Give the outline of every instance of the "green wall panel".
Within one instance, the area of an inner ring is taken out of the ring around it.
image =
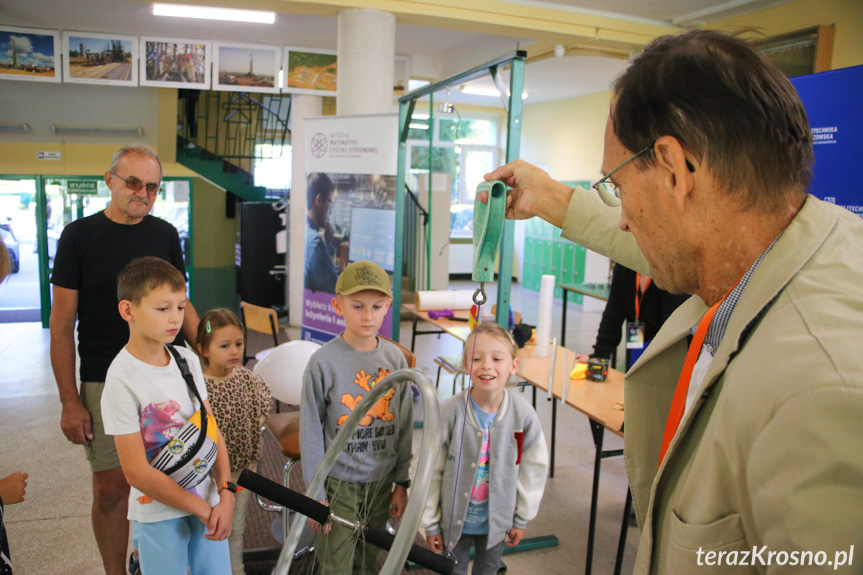
[[[194,300],[196,310],[201,316],[208,310],[220,307],[224,307],[236,312],[238,308],[238,303],[236,287],[236,268],[233,262],[230,266],[217,267],[195,268],[196,277],[195,296]]]

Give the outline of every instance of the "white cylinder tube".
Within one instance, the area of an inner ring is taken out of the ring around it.
[[[540,287],[539,310],[536,332],[536,357],[549,357],[551,350],[551,335],[553,304],[554,300],[555,276],[551,275],[542,275]]]

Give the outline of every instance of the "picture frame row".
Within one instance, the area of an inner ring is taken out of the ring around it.
[[[0,80],[15,80],[127,86],[147,86],[229,91],[337,95],[337,51],[282,46],[176,38],[68,31],[58,31],[7,26],[0,26]]]

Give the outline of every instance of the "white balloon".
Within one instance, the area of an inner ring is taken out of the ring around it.
[[[273,397],[285,403],[299,406],[301,402],[303,375],[307,364],[312,354],[322,346],[310,341],[297,340],[288,342],[275,347],[261,360],[256,364],[253,370],[265,380],[272,390]]]

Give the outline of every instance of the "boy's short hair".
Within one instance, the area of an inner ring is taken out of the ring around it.
[[[345,296],[368,290],[378,291],[392,298],[391,283],[387,272],[379,265],[373,262],[365,260],[361,260],[350,264],[342,271],[337,281],[335,291],[336,295]]]
[[[127,300],[136,305],[140,303],[146,295],[161,286],[166,285],[174,292],[186,291],[185,279],[180,271],[168,262],[156,257],[149,256],[135,259],[123,268],[118,277],[117,297],[119,301]]]

